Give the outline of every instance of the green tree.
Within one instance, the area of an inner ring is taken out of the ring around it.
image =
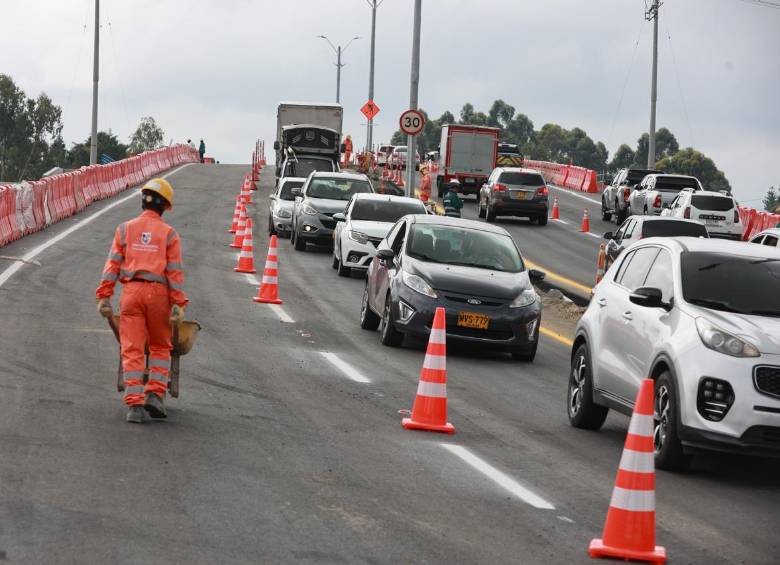
[[[493,127],[497,127],[502,129],[506,129],[512,121],[515,114],[515,108],[504,101],[498,98],[493,104],[488,112],[487,125]]]
[[[777,210],[780,205],[780,197],[778,197],[776,190],[774,186],[770,186],[765,197],[763,199],[763,203],[765,211],[774,212]]]
[[[106,154],[114,160],[120,160],[127,157],[128,146],[120,142],[118,138],[110,130],[107,132],[102,131],[98,132],[98,149],[99,155]],[[90,153],[91,135],[82,143],[74,143],[68,152],[67,159],[68,166],[72,168],[78,168],[89,164]]]
[[[666,128],[661,128],[656,132],[655,163],[666,157],[670,157],[677,153],[680,149],[675,136]],[[637,140],[637,148],[634,162],[643,167],[647,165],[647,159],[649,148],[649,135],[645,133]]]
[[[130,154],[135,154],[159,148],[163,145],[164,136],[164,132],[157,124],[153,117],[143,117],[135,132],[131,135],[129,150]]]
[[[507,123],[501,133],[503,142],[517,144],[521,149],[524,154],[528,152],[528,146],[534,139],[535,134],[533,122],[524,114],[518,113]]]
[[[621,144],[614,155],[608,166],[609,171],[615,172],[620,169],[629,167],[636,163],[636,153],[626,144]]]
[[[656,165],[658,169],[671,174],[680,174],[694,176],[698,178],[706,190],[723,190],[731,192],[731,187],[723,172],[718,169],[713,161],[701,152],[689,147],[679,151],[673,155],[662,158]]]
[[[63,162],[64,154],[64,145],[61,135],[62,127],[61,110],[44,92],[35,99],[28,98],[9,76],[0,74],[0,179],[11,180],[36,179],[53,166]]]

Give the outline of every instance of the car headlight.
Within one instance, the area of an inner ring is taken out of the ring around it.
[[[402,279],[405,285],[411,289],[419,293],[432,298],[437,298],[437,294],[430,285],[422,278],[416,275],[411,274],[406,271],[402,271]]]
[[[291,211],[283,209],[279,209],[281,210],[278,210],[276,215],[280,218],[284,219],[288,219],[292,217]]]
[[[702,317],[696,318],[696,327],[702,342],[707,347],[718,352],[735,357],[759,357],[760,353],[754,345],[721,329]]]
[[[532,289],[526,289],[517,296],[508,307],[513,308],[519,308],[523,307],[528,306],[534,303],[538,299],[536,292]]]
[[[319,213],[318,211],[307,204],[304,204],[302,208],[303,213],[309,215],[318,215]]]
[[[368,236],[363,233],[351,230],[346,233],[350,239],[361,244],[365,244],[368,243]]]

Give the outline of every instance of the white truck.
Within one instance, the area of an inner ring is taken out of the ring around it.
[[[442,127],[439,151],[439,173],[437,177],[437,187],[440,198],[444,195],[450,182],[455,178],[459,181],[462,194],[472,194],[477,195],[496,165],[497,153],[499,141],[499,128],[468,125],[453,125],[447,124]]]
[[[277,110],[277,132],[274,147],[276,154],[276,177],[285,176],[286,161],[291,164],[298,161],[298,168],[303,169],[304,159],[310,159],[312,164],[324,158],[330,165],[331,170],[338,170],[339,156],[343,149],[341,143],[343,116],[343,107],[338,103],[281,102]],[[295,176],[303,176],[299,170]]]

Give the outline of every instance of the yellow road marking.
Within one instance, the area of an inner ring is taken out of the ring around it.
[[[553,331],[541,325],[540,329],[540,333],[546,336],[556,340],[561,343],[569,347],[573,346],[573,341],[564,336]]]
[[[558,274],[546,268],[527,259],[524,260],[529,268],[540,270],[546,272],[546,278],[554,280],[567,286],[582,291],[589,297],[593,288]]]

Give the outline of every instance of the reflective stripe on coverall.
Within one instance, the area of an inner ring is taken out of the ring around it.
[[[167,390],[171,345],[170,309],[172,304],[187,305],[187,298],[182,289],[184,280],[181,259],[180,241],[177,233],[154,211],[146,210],[140,216],[121,225],[117,228],[100,284],[96,292],[97,298],[111,298],[116,282],[121,282],[124,286],[120,303],[120,337],[123,369],[126,387],[124,400],[127,405],[144,405],[144,395],[151,392],[163,396]],[[144,387],[145,351],[147,344],[150,356],[149,380]]]

